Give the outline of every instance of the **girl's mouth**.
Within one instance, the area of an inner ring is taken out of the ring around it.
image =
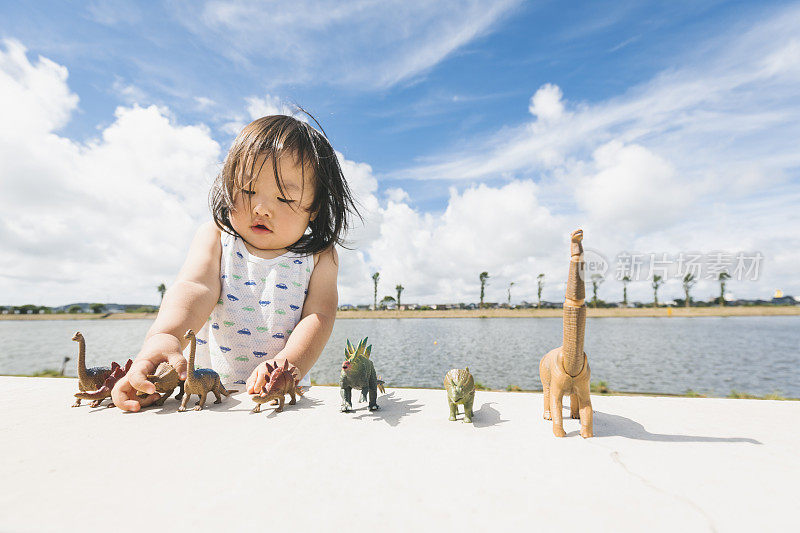
[[[272,233],[272,231],[267,228],[263,225],[259,224],[260,225],[255,225],[251,226],[251,230],[255,233],[260,234],[265,234]]]

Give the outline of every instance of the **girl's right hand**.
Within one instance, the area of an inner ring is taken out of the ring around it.
[[[158,365],[162,362],[167,362],[175,368],[182,380],[186,379],[187,362],[182,353],[180,341],[174,336],[167,334],[157,334],[147,340],[134,361],[131,368],[125,376],[117,382],[112,391],[112,399],[115,405],[122,410],[135,412],[153,403],[160,398],[153,383],[147,380],[147,375],[154,373]],[[148,394],[144,397],[138,396],[139,392]]]

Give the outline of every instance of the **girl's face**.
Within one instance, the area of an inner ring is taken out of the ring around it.
[[[278,162],[278,166],[283,185],[284,195],[280,192],[274,175],[272,158],[259,157],[256,161],[254,168],[258,173],[254,178],[250,188],[244,187],[234,191],[234,208],[230,215],[230,222],[236,232],[244,239],[249,251],[255,255],[268,258],[276,257],[286,252],[286,248],[299,240],[316,214],[309,211],[315,192],[313,174],[306,169],[304,181],[300,164],[291,155],[283,155]]]

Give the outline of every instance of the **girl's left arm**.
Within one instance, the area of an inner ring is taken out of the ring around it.
[[[316,362],[329,338],[332,331],[338,304],[337,278],[338,274],[338,255],[333,245],[320,254],[311,276],[300,320],[289,337],[284,348],[272,361],[282,364],[285,358],[291,364],[297,367],[299,376],[305,376]],[[262,390],[267,378],[265,363],[260,363],[247,381],[247,392],[251,394]]]

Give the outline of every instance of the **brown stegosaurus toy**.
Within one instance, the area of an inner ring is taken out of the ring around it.
[[[165,402],[172,394],[177,387],[179,391],[175,398],[176,400],[180,401],[184,394],[184,381],[180,379],[177,371],[170,363],[162,362],[158,366],[153,374],[147,375],[146,379],[154,384],[157,392],[161,394],[159,399],[153,403],[157,406],[162,406]],[[145,393],[139,392],[136,396],[143,398],[149,396]]]
[[[264,386],[260,394],[253,395],[252,399],[256,404],[252,411],[254,413],[260,412],[261,405],[265,403],[273,402],[272,405],[278,405],[276,412],[282,412],[285,401],[285,395],[289,394],[291,399],[289,405],[296,405],[296,394],[303,396],[302,390],[299,386],[299,377],[296,367],[289,368],[288,360],[285,360],[283,366],[273,365],[266,363],[266,368],[269,373],[268,380]]]

